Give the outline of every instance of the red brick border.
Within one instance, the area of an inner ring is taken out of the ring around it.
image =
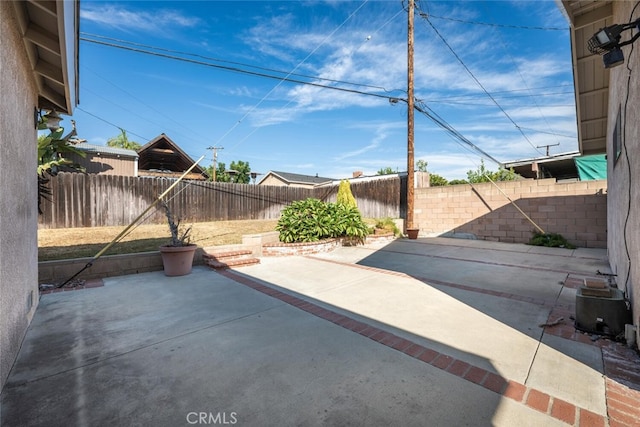
[[[279,291],[241,274],[231,270],[225,270],[218,273],[236,282],[280,300],[299,309],[328,321],[430,365],[485,388],[504,397],[513,400],[561,421],[578,426],[590,427],[605,426],[607,422],[607,418],[517,382],[509,380],[495,373],[410,341],[387,331],[340,314],[307,301],[295,296]]]

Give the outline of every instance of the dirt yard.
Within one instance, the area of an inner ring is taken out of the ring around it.
[[[63,229],[42,229],[38,231],[39,261],[66,259],[94,256],[126,228],[122,227],[83,228]],[[221,221],[192,224],[191,242],[202,247],[241,243],[243,235],[274,231],[278,220],[242,220],[238,221]],[[135,228],[119,242],[107,251],[105,255],[132,253],[158,250],[159,246],[168,242],[169,238],[169,231],[166,224],[144,224]]]

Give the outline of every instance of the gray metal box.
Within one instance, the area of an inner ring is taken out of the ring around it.
[[[592,333],[616,336],[625,331],[625,324],[632,323],[631,311],[627,307],[623,292],[619,289],[615,288],[611,288],[611,296],[609,297],[583,295],[583,288],[578,288],[576,295],[576,328],[580,330]]]

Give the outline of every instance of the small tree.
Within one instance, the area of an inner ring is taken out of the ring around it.
[[[251,170],[248,162],[240,161],[232,161],[227,171],[225,162],[218,162],[216,167],[215,182],[228,182],[248,184],[250,180],[250,174]],[[212,180],[213,178],[213,166],[210,166],[205,169]]]
[[[492,172],[487,169],[484,164],[484,160],[482,160],[480,165],[475,171],[470,169],[467,173],[468,183],[480,183],[492,181],[512,181],[517,180],[522,178],[519,175],[515,173],[513,169],[505,170],[507,169],[501,168],[497,172]]]
[[[430,186],[434,187],[437,186],[444,186],[448,184],[448,180],[438,174],[430,173],[429,178],[430,182]]]
[[[455,185],[464,184],[468,184],[469,182],[463,179],[456,179],[449,181],[448,185]]]
[[[377,175],[385,175],[397,173],[390,167],[385,167],[387,168],[380,168],[382,169],[378,170]]]
[[[110,138],[107,142],[107,146],[133,150],[136,151],[141,148],[141,145],[138,143],[129,139],[126,132],[123,128],[119,128],[121,133],[121,134],[115,137]]]
[[[350,182],[347,180],[341,180],[338,191],[337,198],[337,203],[345,206],[352,207],[357,209],[357,205],[356,200],[351,191],[350,186]]]
[[[76,135],[75,123],[72,120],[73,130],[64,137],[64,128],[60,127],[56,131],[50,130],[48,135],[43,134],[37,137],[37,147],[38,165],[37,169],[38,189],[38,207],[39,213],[42,213],[41,205],[43,200],[50,200],[51,190],[48,185],[50,175],[54,176],[64,168],[81,172],[86,170],[81,166],[64,157],[71,154],[76,154],[81,157],[85,157],[86,153],[78,149],[71,144],[70,139]],[[41,130],[46,129],[46,119],[39,120],[38,129]]]
[[[250,174],[251,170],[248,162],[240,161],[232,161],[230,165],[230,170],[235,171],[234,175],[231,178],[231,182],[247,184],[250,182]]]
[[[448,184],[447,179],[437,174],[432,173],[428,172],[428,162],[420,158],[416,163],[417,170],[420,172],[424,172],[429,173],[430,186],[434,187],[435,186],[444,186]]]

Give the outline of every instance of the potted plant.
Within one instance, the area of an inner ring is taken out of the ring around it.
[[[419,234],[419,228],[408,228],[406,229],[407,237],[410,239],[417,239]]]
[[[191,226],[182,231],[180,229],[180,219],[175,220],[173,215],[167,203],[163,202],[164,207],[171,235],[171,240],[168,244],[160,246],[160,250],[163,262],[165,276],[180,276],[190,274],[192,269],[193,261],[197,245],[190,243],[190,238]]]

